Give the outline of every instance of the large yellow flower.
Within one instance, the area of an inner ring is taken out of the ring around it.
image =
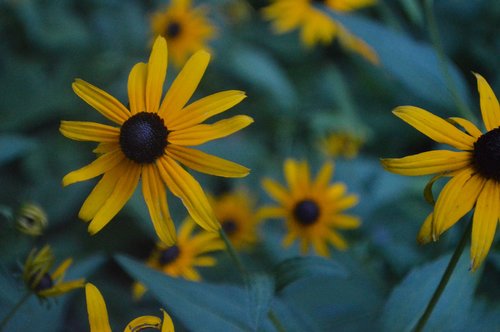
[[[360,54],[373,63],[378,63],[378,57],[372,48],[363,41],[355,36],[345,29],[342,25],[314,7],[314,3],[320,3],[333,10],[343,12],[348,12],[374,4],[377,0],[326,0],[322,1],[306,0],[272,0],[272,4],[263,9],[264,18],[273,21],[273,28],[276,33],[281,34],[300,28],[300,37],[302,41],[306,46],[310,47],[318,43],[329,44],[337,36],[341,45]]]
[[[175,65],[179,67],[183,64],[190,55],[199,50],[207,47],[207,42],[211,39],[215,37],[216,29],[206,17],[206,7],[200,7],[192,8],[191,4],[191,0],[172,0],[169,6],[164,9],[153,14],[151,18],[151,30],[155,36],[161,35],[166,38],[170,47],[172,59]]]
[[[342,250],[347,248],[347,243],[335,229],[351,229],[359,227],[361,221],[356,217],[344,214],[343,211],[352,207],[358,203],[357,195],[346,195],[346,186],[342,183],[329,184],[333,171],[333,163],[326,162],[315,179],[311,181],[308,163],[304,161],[300,162],[289,159],[284,162],[284,173],[289,189],[270,179],[263,179],[263,187],[272,198],[280,205],[263,207],[260,213],[262,217],[273,218],[285,218],[288,229],[288,233],[282,242],[286,246],[290,246],[294,240],[299,239],[301,252],[306,253],[311,245],[319,255],[329,256],[328,243]]]
[[[97,287],[90,283],[86,283],[85,288],[87,308],[90,328],[90,332],[111,332],[106,305],[101,293]],[[163,332],[174,332],[174,326],[171,318],[166,311],[162,310],[164,316],[161,318],[154,316],[141,316],[134,319],[125,327],[124,332],[148,330],[154,329]]]
[[[436,241],[440,235],[451,227],[468,212],[475,207],[472,230],[471,265],[473,271],[479,267],[487,255],[491,246],[499,219],[500,212],[500,110],[498,101],[491,88],[483,77],[476,73],[482,117],[486,130],[484,134],[471,122],[462,118],[451,118],[447,121],[424,110],[413,106],[404,106],[394,109],[394,114],[436,142],[449,145],[454,148],[462,151],[435,150],[395,159],[383,159],[382,164],[388,170],[398,174],[414,176],[434,174],[451,177],[440,193],[432,213],[426,218],[418,237],[419,242],[426,243],[432,240]],[[461,126],[464,132],[456,127]]]
[[[119,127],[90,122],[62,121],[60,128],[62,134],[74,140],[91,141],[100,143],[94,151],[100,155],[94,162],[63,177],[63,186],[87,180],[104,174],[84,203],[79,213],[80,218],[89,222],[89,233],[94,234],[101,230],[121,209],[131,196],[141,178],[143,195],[147,205],[158,237],[167,244],[175,243],[175,229],[169,214],[167,203],[166,186],[182,201],[192,218],[202,227],[216,232],[220,227],[206,196],[199,184],[178,162],[197,171],[223,177],[244,177],[250,170],[240,165],[188,147],[199,145],[212,140],[227,136],[249,125],[254,120],[247,116],[239,115],[210,124],[201,124],[205,120],[230,108],[245,98],[244,92],[232,90],[212,94],[185,106],[201,80],[211,56],[206,51],[200,51],[191,57],[172,84],[161,102],[167,66],[167,45],[164,38],[157,37],[148,63],[138,63],[131,70],[128,81],[129,109],[106,92],[80,79],[73,82],[73,89],[77,95]]]
[[[181,277],[188,280],[195,281],[201,280],[201,275],[197,272],[196,267],[205,267],[214,266],[217,262],[215,258],[206,254],[216,251],[225,249],[224,243],[220,238],[219,234],[211,232],[207,232],[203,231],[199,233],[193,234],[196,225],[191,218],[187,218],[180,227],[178,237],[176,244],[169,246],[159,241],[145,264],[150,267],[158,270],[172,277]],[[137,299],[143,295],[146,289],[143,284],[136,282],[133,286],[133,296]]]

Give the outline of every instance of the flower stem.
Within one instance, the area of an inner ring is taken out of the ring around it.
[[[0,331],[3,331],[7,324],[15,314],[20,307],[29,299],[32,293],[30,292],[26,292],[17,303],[4,318],[1,322],[0,325]]]
[[[272,310],[269,310],[268,315],[269,318],[278,332],[286,332],[286,330],[276,315]]]
[[[239,256],[234,247],[227,236],[224,230],[221,228],[219,231],[219,233],[226,246],[227,251],[229,255],[237,267],[241,274],[244,280],[246,281],[247,277],[247,272]]]
[[[423,314],[419,320],[415,328],[414,332],[418,332],[422,331],[431,315],[443,292],[458,262],[462,254],[467,242],[468,236],[472,228],[472,221],[470,221],[463,234],[454,252],[438,285]]]
[[[434,1],[432,0],[425,0],[425,11],[427,18],[430,36],[434,48],[438,57],[439,65],[447,86],[457,107],[458,110],[463,117],[475,120],[476,119],[474,115],[460,96],[456,85],[450,74],[448,65],[446,60],[446,56],[441,42],[433,9]]]

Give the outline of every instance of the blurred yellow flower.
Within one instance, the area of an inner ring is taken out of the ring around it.
[[[34,249],[31,251],[24,265],[23,272],[23,280],[27,287],[40,298],[55,297],[63,294],[77,288],[83,288],[85,281],[84,279],[79,279],[71,281],[63,281],[65,273],[72,263],[72,258],[65,259],[51,274],[49,271],[55,263],[55,258],[49,245],[46,245],[38,251]]]
[[[223,229],[233,245],[239,249],[247,248],[252,245],[257,241],[257,225],[259,221],[254,209],[254,202],[247,191],[241,189],[237,191],[228,193],[214,199],[212,203],[216,217],[220,222]]]
[[[90,328],[90,332],[111,332],[106,305],[101,293],[97,287],[90,283],[86,283],[85,288],[87,308]],[[134,319],[125,327],[124,332],[136,331],[137,332],[144,330],[154,329],[163,332],[174,332],[174,326],[171,318],[166,311],[162,310],[163,314],[163,319],[155,316],[141,316]]]
[[[332,19],[322,12],[314,7],[314,3],[320,3],[332,10],[343,12],[348,12],[372,5],[377,1],[373,0],[326,0],[322,1],[308,0],[272,0],[270,5],[263,9],[263,14],[266,19],[273,21],[273,29],[276,33],[281,34],[300,28],[300,36],[301,40],[308,48],[318,43],[329,44],[337,37],[341,45],[347,49],[351,50],[358,53],[373,63],[378,64],[378,57],[373,49],[363,41],[352,34],[338,22]]]
[[[239,115],[210,124],[202,124],[205,120],[230,108],[245,98],[244,92],[232,90],[212,94],[185,106],[197,87],[208,65],[210,55],[204,51],[199,51],[191,57],[174,81],[161,102],[167,67],[167,45],[164,38],[158,37],[155,42],[148,63],[138,63],[131,70],[128,81],[129,109],[116,99],[104,91],[78,78],[73,84],[73,89],[77,95],[119,127],[92,122],[62,121],[60,130],[63,135],[74,140],[99,142],[98,147],[93,151],[99,154],[98,158],[90,164],[63,177],[64,186],[103,175],[80,209],[79,218],[90,222],[88,230],[92,234],[97,233],[119,212],[131,196],[141,179],[143,196],[148,207],[155,230],[160,240],[170,245],[175,243],[175,229],[168,210],[166,190],[166,185],[176,197],[180,198],[191,216],[201,227],[216,232],[220,227],[206,196],[200,185],[179,163],[200,172],[223,177],[244,177],[250,172],[248,168],[189,147],[227,136],[249,125],[253,120],[249,116]]]
[[[48,225],[48,218],[45,212],[39,205],[32,203],[27,203],[22,205],[16,215],[15,223],[16,229],[25,234],[33,236],[40,236]]]
[[[346,131],[344,132],[341,131],[337,132],[333,132],[328,135],[320,141],[320,148],[324,155],[328,157],[343,157],[347,159],[351,159],[355,158],[358,154],[360,148],[364,142],[363,138],[353,133]]]
[[[214,266],[217,262],[215,258],[206,254],[216,251],[225,249],[225,245],[217,233],[202,231],[193,235],[196,225],[191,218],[187,217],[180,227],[177,239],[177,243],[173,245],[166,245],[159,241],[148,259],[146,265],[173,277],[181,277],[188,280],[195,281],[201,281],[201,276],[194,268]],[[135,299],[139,299],[145,293],[146,289],[143,284],[136,282],[133,286],[133,295]]]
[[[264,218],[285,218],[288,232],[282,243],[286,247],[290,246],[298,238],[300,242],[300,249],[303,254],[307,253],[311,245],[320,256],[329,256],[328,242],[337,248],[343,250],[347,248],[347,243],[335,229],[353,229],[359,227],[361,221],[356,217],[344,214],[343,211],[356,205],[358,201],[357,195],[346,195],[346,186],[342,183],[329,184],[333,171],[334,166],[332,162],[325,163],[314,180],[311,179],[308,162],[304,161],[299,162],[289,158],[284,164],[284,173],[289,189],[270,179],[264,179],[262,184],[267,193],[277,202],[278,206],[266,206],[261,208],[260,215]]]
[[[216,30],[212,23],[206,17],[207,8],[203,7],[192,8],[191,4],[191,0],[172,0],[169,6],[162,10],[154,13],[151,18],[151,29],[154,36],[163,36],[168,42],[173,63],[178,67],[184,64],[187,58],[195,52],[201,49],[207,49],[207,42],[215,37]]]
[[[472,232],[471,261],[471,269],[476,270],[486,258],[493,241],[500,215],[500,108],[497,98],[486,80],[476,73],[482,117],[486,130],[484,134],[471,122],[462,118],[452,118],[445,120],[423,109],[412,106],[401,106],[392,111],[395,115],[438,143],[445,144],[462,151],[439,150],[429,151],[401,158],[382,159],[382,164],[387,170],[399,174],[413,176],[434,174],[451,177],[440,193],[433,211],[426,219],[418,236],[419,242],[424,243],[437,240],[439,236],[454,225],[457,221],[474,208]],[[457,129],[459,125],[463,130]]]

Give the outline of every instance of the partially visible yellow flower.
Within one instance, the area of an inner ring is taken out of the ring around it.
[[[47,216],[45,212],[39,205],[32,203],[27,203],[22,205],[16,215],[15,223],[16,227],[20,232],[33,236],[38,236],[42,234],[48,224],[48,220]]]
[[[434,210],[426,219],[418,235],[418,242],[423,243],[438,240],[439,236],[454,225],[457,221],[474,208],[473,217],[471,255],[471,269],[476,270],[486,258],[493,241],[500,216],[500,110],[499,103],[493,91],[485,79],[476,73],[482,117],[486,130],[484,134],[471,122],[465,119],[456,117],[445,120],[423,109],[412,106],[400,106],[392,112],[413,127],[438,143],[446,144],[460,151],[448,150],[433,150],[401,158],[382,159],[383,166],[388,170],[397,174],[413,176],[435,174],[439,177],[452,177],[443,188],[435,204]]]
[[[277,201],[278,205],[262,207],[260,214],[267,218],[284,218],[289,231],[283,241],[283,246],[288,247],[298,238],[300,245],[300,250],[304,255],[312,247],[320,256],[329,256],[328,242],[340,250],[347,249],[347,243],[337,231],[337,229],[353,229],[359,227],[360,223],[358,218],[344,213],[344,211],[354,206],[359,202],[356,195],[346,194],[346,185],[340,182],[329,185],[333,172],[334,165],[331,161],[325,163],[314,180],[311,179],[308,162],[304,161],[299,162],[289,158],[284,164],[284,173],[288,187],[288,189],[271,179],[264,179],[262,183],[264,188],[271,197]]]
[[[308,48],[318,43],[329,44],[338,36],[340,42],[344,47],[360,54],[373,63],[378,63],[378,57],[375,52],[369,45],[346,30],[342,25],[314,7],[314,3],[321,3],[333,10],[341,12],[348,12],[372,5],[377,1],[373,0],[326,0],[322,1],[306,0],[272,0],[271,4],[263,10],[264,17],[269,20],[273,21],[273,29],[276,33],[281,34],[300,28],[300,37],[303,42]]]
[[[214,199],[212,203],[216,217],[220,222],[223,229],[234,246],[239,249],[247,248],[257,242],[257,226],[259,219],[254,208],[254,202],[247,191],[241,189],[235,192],[227,193]]]
[[[77,288],[83,288],[85,281],[84,279],[79,279],[71,281],[63,281],[65,273],[72,263],[72,258],[65,259],[51,274],[49,271],[55,263],[55,258],[49,245],[45,245],[42,249],[38,251],[34,249],[31,251],[24,265],[23,272],[23,280],[27,287],[40,298],[44,298],[58,296]]]
[[[347,159],[352,159],[356,157],[364,141],[362,137],[353,133],[346,131],[340,131],[338,132],[333,132],[331,133],[320,141],[320,147],[322,152],[328,157],[343,157]]]
[[[162,35],[166,39],[169,45],[172,59],[175,65],[179,67],[184,64],[187,58],[195,52],[201,49],[207,49],[207,42],[215,37],[216,33],[215,27],[206,17],[207,11],[206,7],[199,7],[193,8],[191,5],[191,0],[172,0],[169,6],[163,10],[154,13],[151,18],[151,29],[154,36]]]
[[[87,308],[90,328],[90,332],[111,332],[106,305],[101,293],[97,287],[90,283],[86,283],[85,288]],[[123,332],[128,332],[132,331],[137,332],[144,330],[154,329],[163,332],[174,332],[174,326],[171,318],[165,310],[161,309],[164,317],[160,318],[155,316],[141,316],[134,319],[128,323]]]
[[[188,280],[195,281],[200,281],[201,277],[195,267],[205,267],[214,266],[217,262],[215,258],[206,254],[216,251],[225,249],[225,245],[217,233],[202,231],[193,235],[196,225],[191,218],[187,217],[180,227],[177,239],[177,243],[171,246],[166,245],[159,241],[148,259],[146,265],[173,277],[181,277]],[[135,299],[140,299],[146,290],[143,284],[136,282],[133,286],[133,295]]]
[[[89,222],[88,232],[95,234],[105,227],[122,208],[132,195],[141,179],[143,196],[159,239],[167,244],[175,243],[175,228],[168,209],[166,187],[176,196],[180,198],[192,218],[203,228],[217,232],[220,226],[201,186],[179,163],[200,172],[223,177],[243,177],[249,173],[249,169],[233,162],[190,148],[229,135],[253,123],[253,119],[243,115],[238,115],[209,124],[202,123],[211,117],[227,110],[245,98],[245,92],[232,90],[215,93],[186,105],[196,89],[209,63],[210,55],[204,51],[199,51],[191,57],[171,85],[162,101],[163,88],[167,67],[167,45],[164,38],[158,37],[155,42],[148,63],[138,63],[131,70],[128,82],[129,109],[116,99],[104,91],[80,79],[73,82],[73,90],[82,99],[115,124],[114,126],[91,122],[73,121],[61,121],[60,133],[73,140],[99,142],[95,151],[99,157],[89,165],[69,173],[63,179],[64,186],[103,175],[80,209],[78,217]]]

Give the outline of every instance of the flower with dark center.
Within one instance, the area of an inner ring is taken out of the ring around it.
[[[178,246],[174,245],[160,252],[159,261],[160,265],[165,265],[169,264],[177,259],[177,258],[180,254],[180,250]]]
[[[317,221],[320,214],[320,209],[318,205],[315,201],[309,199],[305,199],[296,203],[296,204],[293,210],[293,214],[295,218],[301,225],[308,226],[313,224]]]
[[[235,233],[238,229],[238,225],[237,224],[234,220],[230,219],[225,220],[221,221],[221,226],[224,231],[227,235],[231,235]]]
[[[473,158],[473,164],[475,169],[485,178],[494,180],[500,183],[500,128],[496,128],[484,134],[474,143]]]
[[[44,274],[37,284],[35,285],[33,285],[36,292],[38,292],[52,288],[54,285],[52,278],[49,273],[44,273]],[[32,278],[35,279],[35,278],[36,277]]]
[[[168,130],[165,126],[162,118],[155,113],[141,112],[131,117],[124,122],[120,131],[119,143],[122,150],[126,157],[140,164],[151,163],[164,154],[167,143]]]
[[[179,22],[173,21],[168,24],[165,32],[165,36],[168,40],[171,39],[175,38],[179,36],[182,30],[181,24]]]

